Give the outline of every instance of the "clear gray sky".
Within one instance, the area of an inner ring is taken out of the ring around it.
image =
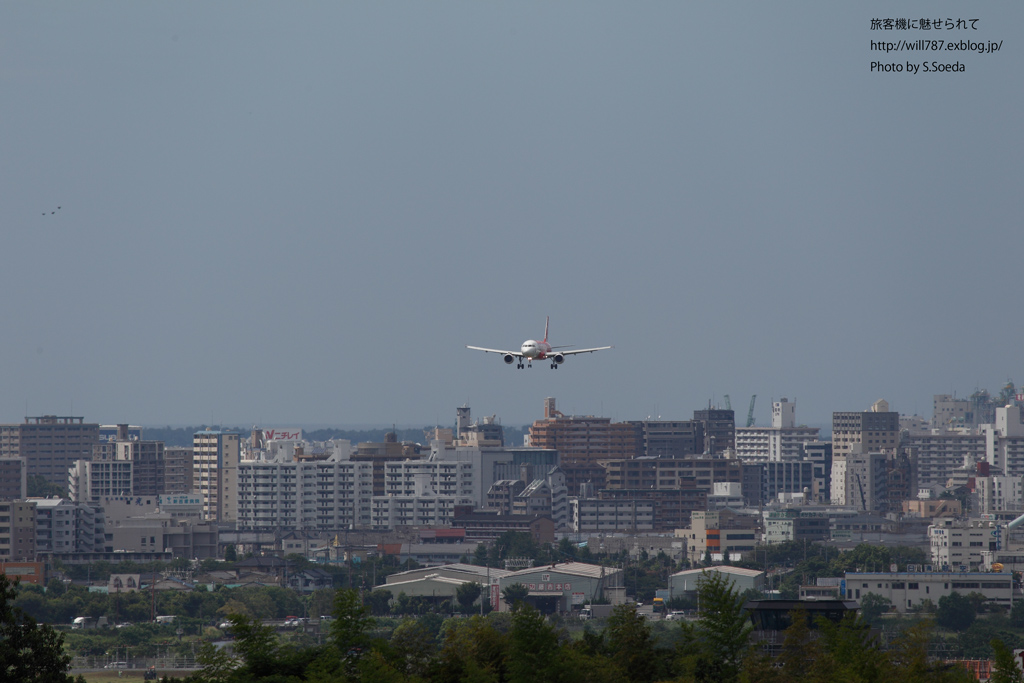
[[[462,402],[513,425],[539,418],[544,396],[557,396],[562,410],[625,419],[683,417],[728,392],[739,414],[755,392],[763,425],[771,397],[796,397],[800,422],[827,422],[832,410],[861,410],[883,396],[900,412],[930,415],[932,393],[996,390],[1010,377],[1021,382],[1022,180],[1022,5],[1018,2],[559,2],[5,2],[0,5],[0,287],[1,421],[50,412],[145,424],[215,422],[268,424],[449,423]],[[464,346],[514,347],[540,334],[550,314],[554,344],[615,345],[616,349],[522,372]],[[1004,40],[996,53],[872,53],[870,40]],[[977,31],[871,31],[871,18],[979,18]],[[964,73],[871,74],[871,61],[961,62]]]

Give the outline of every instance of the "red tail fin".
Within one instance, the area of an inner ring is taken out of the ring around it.
[[[544,340],[545,344],[548,340],[548,332],[549,320],[549,316],[547,316],[546,318],[544,336],[543,342]]]

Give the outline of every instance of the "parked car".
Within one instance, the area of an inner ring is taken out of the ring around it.
[[[683,620],[685,616],[683,612],[679,611],[673,611],[665,616],[665,621],[670,621]]]
[[[128,667],[127,662],[120,661],[122,662],[112,662],[107,664],[104,668],[107,669],[127,669]]]

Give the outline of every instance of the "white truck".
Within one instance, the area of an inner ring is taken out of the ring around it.
[[[604,619],[610,616],[614,608],[614,605],[584,605],[581,609],[579,615],[580,620],[599,619]]]

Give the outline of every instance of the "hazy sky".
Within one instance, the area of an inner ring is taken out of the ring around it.
[[[930,416],[932,394],[997,388],[1021,373],[1023,89],[1021,83],[1024,6],[1018,2],[545,2],[3,2],[0,6],[0,225],[2,229],[0,422],[46,413],[84,415],[89,421],[152,424],[450,424],[457,404],[517,425],[541,416],[543,397],[556,396],[563,411],[617,418],[683,418],[726,393],[744,417],[750,394],[758,394],[758,423],[767,423],[771,397],[796,399],[799,422],[828,422],[832,410],[862,410],[882,396],[898,411]],[[554,344],[616,345],[614,350],[520,371],[464,345],[513,348],[541,334],[548,314]],[[870,40],[1004,40],[995,53],[872,53]],[[871,31],[871,18],[979,18],[976,31]],[[964,73],[870,73],[873,62],[961,62]]]

